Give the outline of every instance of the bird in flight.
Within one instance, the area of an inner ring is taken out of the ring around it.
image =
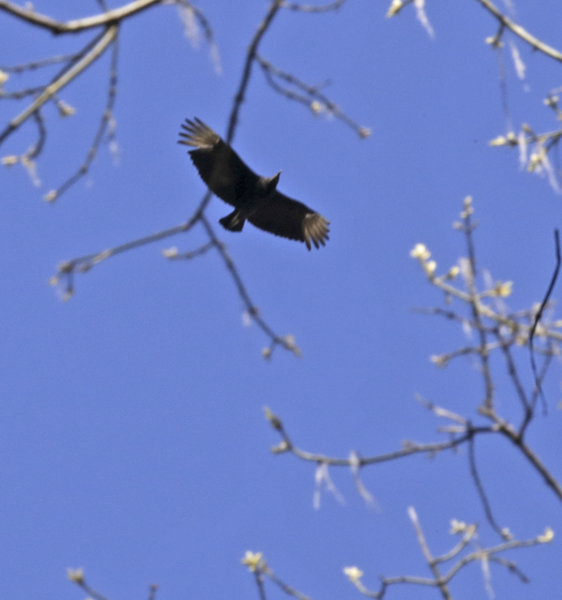
[[[234,207],[234,211],[220,220],[221,225],[230,231],[238,232],[242,230],[246,220],[262,230],[290,239],[304,242],[310,251],[312,243],[317,248],[325,245],[325,241],[329,239],[329,221],[302,203],[286,196],[277,190],[281,171],[272,177],[262,177],[253,172],[242,160],[235,151],[201,120],[196,118],[192,121],[186,118],[178,143],[193,147],[189,154],[203,181],[213,193],[227,203]]]

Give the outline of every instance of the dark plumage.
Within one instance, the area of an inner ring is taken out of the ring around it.
[[[241,231],[246,220],[259,228],[279,236],[304,242],[310,251],[312,243],[317,248],[328,240],[329,221],[302,203],[292,199],[276,190],[281,172],[272,177],[260,177],[245,164],[234,150],[203,122],[195,117],[194,121],[188,120],[182,126],[179,143],[196,148],[189,151],[192,160],[204,182],[215,195],[234,207],[234,211],[219,221],[229,231]]]

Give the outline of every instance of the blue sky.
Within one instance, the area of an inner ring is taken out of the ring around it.
[[[426,243],[443,273],[466,254],[463,237],[452,228],[467,194],[474,198],[478,260],[496,279],[515,282],[508,306],[519,311],[542,299],[554,266],[553,229],[560,225],[561,200],[544,179],[519,169],[517,149],[488,147],[489,140],[508,132],[501,102],[497,56],[483,40],[497,32],[496,21],[475,2],[450,5],[428,2],[426,9],[436,37],[431,40],[409,5],[394,19],[385,19],[388,2],[349,0],[339,11],[316,15],[281,11],[261,44],[261,55],[311,85],[329,80],[325,93],[372,135],[364,141],[343,124],[275,94],[255,68],[233,145],[254,170],[268,176],[282,169],[279,189],[313,207],[331,220],[331,240],[318,252],[247,226],[240,236],[216,228],[238,267],[252,299],[276,334],[294,334],[303,358],[277,349],[269,362],[260,355],[268,340],[255,325],[243,326],[243,306],[217,253],[186,262],[165,261],[160,250],[175,245],[183,252],[205,243],[202,229],[113,258],[76,278],[76,296],[64,304],[47,283],[61,260],[99,251],[180,223],[189,217],[206,190],[176,137],[183,119],[198,116],[223,135],[248,44],[268,5],[264,2],[200,3],[213,28],[222,60],[223,75],[216,74],[206,45],[192,49],[174,6],[157,7],[132,18],[122,26],[116,119],[120,158],[118,167],[104,144],[88,175],[51,206],[41,198],[78,169],[92,141],[105,101],[109,63],[106,55],[59,95],[78,112],[62,120],[52,105],[46,109],[48,141],[38,162],[39,190],[20,166],[0,169],[1,231],[0,454],[0,573],[6,598],[78,598],[84,595],[65,580],[67,567],[84,567],[88,581],[111,599],[146,596],[148,583],[160,584],[159,598],[257,598],[254,580],[239,563],[246,550],[262,551],[278,576],[312,598],[361,597],[341,573],[344,566],[356,565],[365,571],[364,584],[376,589],[379,575],[429,575],[406,512],[414,505],[435,553],[446,552],[456,540],[448,532],[451,518],[479,523],[481,544],[496,545],[469,475],[466,449],[434,458],[418,457],[364,469],[361,477],[381,508],[369,510],[356,492],[348,468],[329,471],[346,504],[324,493],[320,510],[313,510],[314,466],[269,451],[280,440],[262,416],[266,405],[282,418],[295,444],[307,450],[345,457],[354,449],[366,456],[397,450],[403,440],[436,441],[438,420],[414,401],[415,393],[476,420],[483,384],[471,360],[459,358],[445,370],[436,369],[428,358],[467,345],[458,325],[412,312],[412,307],[443,306],[443,296],[429,284],[409,252],[416,243]],[[477,459],[498,520],[522,539],[538,536],[547,525],[562,533],[561,505],[506,441],[486,439],[477,444]],[[552,112],[541,101],[560,82],[560,65],[515,41],[528,70],[524,83],[517,78],[510,56],[505,52],[510,112],[516,130],[524,121],[540,132],[558,128]],[[496,598],[559,597],[559,538],[552,544],[509,553],[531,580],[527,587],[499,568],[491,568]],[[0,67],[77,50],[93,33],[54,37],[0,12]],[[560,367],[556,361],[545,384],[550,414],[532,424],[528,442],[555,474],[560,476]],[[517,3],[517,20],[546,42],[556,45],[560,28],[558,3]],[[63,20],[96,13],[97,3],[37,1],[36,10]],[[486,597],[478,564],[463,572],[453,590],[456,599]],[[518,412],[502,362],[494,359],[499,410],[510,417]],[[28,122],[2,146],[0,156],[20,154],[34,141],[35,129]],[[396,587],[387,598],[436,598],[435,590]],[[26,105],[7,99],[0,104],[2,127]],[[230,208],[215,197],[207,212],[215,224]],[[13,74],[4,87],[8,92],[43,76],[34,72],[27,81]],[[517,355],[525,385],[533,384],[526,351]]]

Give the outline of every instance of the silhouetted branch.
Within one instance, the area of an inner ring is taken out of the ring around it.
[[[506,135],[501,135],[490,141],[489,145],[495,147],[506,146],[519,148],[520,164],[525,167],[528,172],[535,172],[541,175],[546,175],[553,190],[557,193],[561,192],[560,185],[554,169],[548,157],[552,150],[557,149],[562,138],[562,128],[541,134],[535,133],[531,127],[526,123],[521,126],[521,131],[517,136],[512,130]],[[558,96],[549,95],[544,102],[555,110],[557,119],[559,120]],[[532,150],[529,154],[528,149],[532,144]]]
[[[68,569],[67,574],[68,579],[79,587],[86,592],[89,596],[95,600],[108,600],[108,598],[95,590],[86,582],[84,574],[83,569]]]
[[[84,161],[75,174],[68,179],[58,188],[47,193],[44,198],[47,201],[51,202],[57,199],[80,179],[88,173],[91,164],[97,154],[100,145],[107,130],[109,124],[114,120],[113,109],[117,93],[118,62],[119,50],[118,44],[119,40],[117,33],[112,43],[112,51],[107,99],[105,108],[96,134]],[[110,134],[114,137],[114,131]]]
[[[257,50],[262,39],[278,11],[281,7],[283,0],[274,0],[271,4],[263,20],[258,27],[250,44],[246,57],[241,80],[234,100],[229,119],[226,138],[226,142],[230,144],[234,137],[236,127],[238,123],[238,116],[241,106],[244,101],[251,74],[253,63],[256,58]]]
[[[531,409],[530,414],[531,418],[534,414],[535,407],[540,394],[539,391],[546,376],[553,357],[560,354],[560,352],[552,348],[549,351],[542,350],[538,353],[545,354],[544,360],[539,373],[538,374],[538,379],[532,394],[530,405]],[[530,420],[525,419],[525,421],[522,425],[520,431],[522,436]],[[546,405],[544,405],[544,414],[546,417]],[[552,346],[551,341],[548,345]]]
[[[44,90],[44,86],[39,86],[37,87],[27,88],[16,91],[6,92],[0,89],[0,99],[19,100],[27,96],[36,95]]]
[[[113,44],[110,79],[106,106],[97,132],[84,162],[75,173],[60,186],[45,194],[45,200],[54,201],[87,173],[108,128],[113,122],[113,109],[117,88],[117,66],[118,58],[117,41],[118,27],[121,21],[145,9],[160,3],[160,0],[138,0],[109,11],[104,0],[97,0],[104,13],[85,18],[63,22],[41,14],[28,6],[22,7],[6,0],[0,0],[0,10],[36,26],[44,28],[58,34],[73,33],[94,27],[106,27],[77,54],[59,56],[12,67],[6,72],[22,72],[62,62],[66,65],[48,86],[0,93],[0,97],[20,98],[32,94],[37,95],[32,104],[12,121],[0,135],[0,143],[32,115],[40,121],[39,109],[49,100],[54,101],[62,111],[71,109],[59,101],[56,94],[103,54],[109,45]],[[189,219],[184,223],[166,230],[125,243],[109,249],[62,262],[51,282],[56,285],[63,284],[63,298],[69,299],[74,291],[74,273],[85,272],[106,259],[177,234],[189,231],[194,224],[200,221],[210,241],[194,251],[181,254],[175,249],[163,252],[168,259],[190,258],[202,254],[215,247],[232,277],[247,313],[270,339],[270,345],[262,350],[263,357],[269,358],[276,346],[280,345],[298,356],[300,351],[292,336],[278,336],[260,316],[258,310],[251,301],[232,259],[210,225],[204,213],[211,197],[211,193],[206,193]],[[338,8],[346,0],[339,0],[326,5],[315,7],[287,3],[282,0],[273,0],[269,5],[265,15],[255,32],[248,48],[239,84],[234,99],[228,122],[226,141],[230,144],[234,137],[240,110],[246,96],[255,60],[260,60],[257,53],[260,44],[281,7],[306,12],[322,12]],[[193,38],[194,33],[192,25],[195,20],[202,28],[207,41],[216,49],[211,26],[201,10],[191,5],[188,0],[176,0],[188,34]],[[364,138],[368,130],[359,127],[343,114],[333,103],[317,92],[318,99],[323,99],[327,108],[334,114],[356,128]],[[21,157],[6,157],[1,161],[6,165],[17,164]],[[278,77],[287,76],[271,66]],[[29,172],[34,164],[27,156]],[[34,151],[39,152],[43,144],[36,144]],[[308,93],[313,89],[307,86]]]
[[[539,394],[543,401],[543,405],[546,410],[546,403],[537,371],[533,345],[535,333],[538,325],[541,319],[557,280],[559,273],[561,261],[560,246],[559,230],[555,228],[555,241],[556,263],[554,272],[547,291],[534,320],[529,336],[529,343],[530,357],[533,374],[535,378],[536,387]]]
[[[457,558],[467,548],[470,543],[475,544],[477,537],[477,527],[473,524],[468,525],[453,519],[451,523],[451,535],[462,535],[461,541],[445,554],[435,557],[432,553],[427,542],[416,512],[413,507],[408,507],[408,513],[415,530],[417,539],[428,567],[432,572],[433,578],[412,576],[380,577],[381,583],[378,591],[369,590],[362,582],[363,572],[357,567],[345,567],[344,572],[350,581],[359,591],[364,596],[377,600],[382,600],[391,585],[405,584],[427,586],[438,588],[443,599],[453,600],[449,586],[455,576],[465,567],[473,562],[494,563],[505,567],[510,572],[516,574],[524,583],[528,582],[527,577],[520,571],[515,563],[498,555],[510,550],[529,547],[551,542],[553,538],[553,531],[547,527],[542,535],[526,540],[510,540],[494,547],[482,548],[478,543],[476,550],[469,553],[460,558],[452,565],[447,573],[443,575],[438,566]],[[485,580],[485,586],[491,590],[489,580]]]
[[[11,66],[0,66],[0,71],[8,73],[22,73],[28,70],[35,70],[44,67],[63,62],[69,62],[77,58],[76,54],[71,54],[69,55],[60,55],[36,61],[32,61],[24,64]]]
[[[107,48],[115,39],[118,31],[118,25],[111,25],[105,30],[91,50],[45,89],[34,101],[31,105],[16,117],[11,120],[9,124],[0,135],[0,144],[34,113],[56,94],[96,60]]]
[[[444,275],[438,277],[435,272],[436,266],[435,261],[429,260],[431,254],[423,244],[418,244],[411,252],[411,256],[417,259],[431,284],[442,290],[447,298],[456,298],[468,305],[472,303],[471,295],[449,283],[448,281],[457,277],[460,268],[454,267]],[[477,303],[480,318],[484,317],[499,325],[504,326],[510,331],[517,335],[517,344],[527,344],[530,331],[532,322],[528,325],[521,321],[529,316],[530,311],[508,314],[502,314],[482,302]],[[543,327],[540,335],[557,342],[562,342],[562,332],[555,329],[562,327],[562,321],[551,324],[550,327]],[[500,284],[493,294],[497,297],[508,295],[512,292],[506,284]],[[458,223],[457,229],[462,229],[462,224]],[[476,300],[480,300],[480,295],[476,295]],[[491,330],[483,325],[485,331]],[[454,270],[454,275],[449,274]]]
[[[444,600],[452,600],[452,598],[447,583],[443,578],[439,569],[438,565],[440,561],[436,561],[431,552],[427,543],[415,509],[412,507],[408,507],[408,513],[414,527],[419,544],[425,559],[434,577],[434,584],[439,588]]]
[[[547,485],[554,492],[558,499],[562,501],[562,487],[550,471],[542,462],[532,449],[525,443],[521,434],[513,429],[509,424],[502,422],[499,425],[498,431],[508,438],[521,452],[539,474]]]
[[[468,253],[469,267],[465,276],[470,296],[470,305],[480,340],[480,356],[485,387],[485,396],[483,401],[483,405],[486,409],[491,410],[493,406],[494,387],[490,370],[489,353],[487,341],[487,334],[483,327],[479,306],[479,298],[476,289],[475,281],[477,273],[475,250],[473,240],[472,233],[476,226],[472,221],[471,217],[473,210],[471,197],[466,197],[464,203],[464,209],[461,215]]]
[[[486,493],[476,466],[475,451],[475,443],[474,438],[470,438],[468,446],[469,450],[468,455],[471,475],[481,501],[487,521],[498,535],[505,539],[510,539],[506,530],[499,526],[493,515],[490,503]]]
[[[502,37],[508,30],[536,50],[557,61],[562,63],[562,53],[531,34],[524,28],[505,15],[495,6],[491,0],[477,0],[498,22],[498,32],[485,40],[497,51],[499,69],[500,89],[503,110],[506,117],[509,133],[505,136],[499,136],[489,144],[497,146],[504,145],[515,146],[519,145],[521,149],[521,162],[524,162],[527,144],[531,143],[535,144],[535,148],[529,159],[527,170],[547,175],[551,185],[558,194],[561,190],[555,172],[548,158],[549,152],[558,145],[562,136],[562,130],[536,135],[525,124],[518,138],[513,131],[513,127],[509,109],[505,69],[502,47]],[[398,14],[408,5],[414,4],[418,19],[432,37],[433,31],[424,12],[424,1],[418,2],[411,0],[392,0],[387,13],[387,17],[392,17]],[[510,45],[519,76],[523,77],[521,69],[522,62],[515,46],[511,41]]]
[[[67,569],[67,578],[83,590],[88,596],[94,600],[109,600],[108,598],[90,586],[86,581],[83,569],[79,568],[80,569]],[[156,584],[151,584],[149,587],[149,592],[147,600],[155,600],[157,591],[160,587]]]
[[[41,14],[37,12],[32,8],[22,7],[7,0],[0,0],[0,11],[4,11],[33,25],[47,29],[56,34],[73,33],[101,26],[108,26],[140,12],[154,5],[162,3],[162,0],[136,0],[116,9],[110,10],[94,16],[63,22]]]
[[[91,270],[94,266],[107,259],[123,253],[187,231],[198,221],[197,215],[184,223],[168,229],[105,250],[100,252],[86,255],[68,260],[59,264],[56,275],[51,278],[50,284],[54,286],[61,284],[64,286],[64,294],[63,299],[68,300],[74,293],[74,275],[76,272],[85,273]]]
[[[326,112],[328,115],[332,115],[341,120],[352,129],[363,139],[369,137],[371,132],[368,128],[360,126],[343,112],[339,107],[326,96],[320,92],[320,86],[311,86],[303,82],[291,74],[282,71],[277,68],[270,62],[264,59],[260,56],[256,54],[256,59],[260,65],[263,71],[267,82],[274,90],[291,100],[297,101],[305,105],[315,114]],[[282,81],[286,84],[295,87],[304,93],[298,93],[292,90],[282,86],[276,81],[276,78]]]
[[[348,0],[337,0],[325,5],[313,6],[315,5],[306,5],[285,1],[282,2],[282,7],[289,10],[301,12],[316,13],[326,12],[336,10],[337,10]]]
[[[158,591],[159,587],[157,584],[151,584],[149,587],[149,591],[148,600],[155,600],[157,591]]]
[[[562,324],[558,321],[540,325],[540,333],[536,312],[527,310],[508,314],[493,309],[483,301],[487,298],[501,298],[511,295],[512,282],[497,282],[494,287],[483,292],[477,290],[474,274],[475,257],[472,235],[474,226],[471,222],[472,202],[466,200],[461,215],[463,222],[454,224],[456,228],[466,235],[469,258],[464,264],[461,259],[461,268],[454,268],[441,277],[436,275],[437,263],[431,259],[431,254],[425,245],[419,244],[412,250],[411,256],[418,260],[428,279],[432,284],[446,293],[447,297],[456,297],[471,307],[473,327],[481,334],[481,342],[486,342],[485,346],[479,346],[487,357],[490,350],[498,346],[502,349],[509,374],[523,408],[523,421],[518,430],[497,413],[492,403],[486,403],[478,408],[478,412],[493,422],[492,430],[506,437],[518,448],[560,500],[562,500],[562,488],[551,472],[524,441],[524,434],[533,416],[538,395],[538,385],[533,393],[530,400],[522,385],[511,351],[511,346],[528,344],[534,322],[536,331],[547,340],[547,347],[540,350],[546,357],[538,377],[539,384],[543,381],[553,356],[560,354],[560,332],[555,330]],[[460,270],[463,274],[470,292],[466,294],[448,282],[455,278]],[[442,357],[433,357],[432,361],[441,366],[446,366],[448,356],[455,354],[451,353]],[[492,335],[497,338],[499,344],[491,344],[486,341],[486,335]],[[493,386],[492,374],[488,362],[487,386]],[[485,324],[484,319],[489,319],[497,325],[491,331]],[[483,487],[477,483],[477,487],[482,497]],[[522,320],[528,320],[532,325],[526,325]],[[504,331],[509,333],[509,337],[505,336]],[[480,480],[474,477],[476,483]],[[453,312],[449,317],[457,314]]]
[[[420,399],[421,403],[438,417],[448,419],[450,423],[437,429],[452,436],[447,441],[427,444],[406,442],[400,450],[380,455],[365,457],[353,452],[350,458],[328,456],[303,450],[293,443],[280,418],[266,409],[266,418],[281,437],[281,442],[272,448],[274,454],[291,453],[299,459],[317,464],[317,476],[321,469],[324,479],[328,479],[327,470],[331,466],[346,467],[356,470],[365,466],[393,460],[420,453],[432,456],[446,450],[455,450],[467,442],[470,472],[489,524],[505,541],[513,539],[508,529],[500,527],[492,511],[490,500],[477,469],[474,448],[476,436],[485,433],[506,437],[525,457],[558,498],[562,502],[562,488],[552,473],[522,438],[529,416],[533,414],[538,393],[536,387],[532,395],[525,390],[512,353],[512,347],[528,344],[532,326],[536,319],[536,309],[509,313],[502,300],[512,293],[512,282],[489,282],[484,290],[478,290],[476,274],[476,255],[472,233],[475,227],[472,217],[473,210],[471,198],[466,198],[461,215],[462,222],[454,224],[466,237],[468,258],[459,260],[460,266],[453,267],[443,275],[437,276],[437,264],[424,244],[417,244],[410,254],[416,258],[430,282],[445,293],[448,303],[453,297],[463,301],[470,311],[470,318],[463,317],[454,309],[430,309],[426,312],[443,316],[449,320],[460,323],[468,335],[475,328],[480,335],[480,345],[464,347],[442,356],[433,356],[432,361],[443,368],[455,356],[475,353],[488,361],[481,361],[481,370],[486,373],[486,401],[477,408],[477,412],[492,422],[487,426],[474,426],[469,418]],[[498,413],[490,397],[494,384],[489,354],[501,348],[510,377],[523,410],[523,423],[519,431]],[[542,384],[553,356],[559,354],[560,321],[540,324],[540,335],[547,338],[546,346],[537,350],[546,356],[538,377]],[[469,292],[462,291],[451,283],[460,273]],[[436,576],[434,580],[426,580],[425,584],[434,585],[447,579]],[[480,556],[485,563],[495,551]],[[384,592],[379,590],[370,597],[380,598]],[[499,562],[510,569],[511,562]],[[414,580],[401,578],[401,582],[414,582]]]
[[[179,253],[177,247],[173,247],[162,251],[164,257],[170,260],[190,260],[197,257],[205,254],[217,245],[212,241],[211,241],[204,244],[195,250],[182,253]]]
[[[44,198],[49,202],[58,197],[88,172],[91,163],[95,157],[99,146],[109,125],[110,137],[114,135],[113,128],[114,120],[112,110],[116,95],[117,67],[117,27],[120,21],[157,2],[135,2],[115,10],[108,10],[104,0],[97,1],[105,13],[99,17],[62,23],[39,14],[34,9],[22,8],[17,5],[1,0],[0,9],[34,24],[45,25],[58,33],[69,33],[81,28],[85,23],[89,28],[94,22],[96,26],[105,25],[105,29],[89,42],[77,53],[54,57],[19,65],[5,67],[1,69],[2,73],[21,73],[59,63],[66,63],[63,69],[54,78],[50,84],[6,92],[0,88],[0,99],[21,99],[31,95],[35,96],[33,103],[25,110],[12,120],[0,134],[0,144],[15,131],[45,103],[51,100],[56,103],[62,117],[71,115],[75,111],[57,99],[57,93],[82,73],[87,67],[98,59],[109,45],[113,43],[113,52],[107,105],[102,117],[99,128],[85,161],[73,176],[56,189],[49,192]],[[187,0],[178,0],[178,4],[185,8],[189,9],[203,29],[205,36],[211,45],[213,57],[218,64],[219,58],[211,27],[201,10],[191,6]],[[3,164],[14,165],[18,157],[10,156],[2,160]]]
[[[444,309],[437,307],[431,308],[415,308],[411,309],[411,312],[419,314],[435,315],[439,315],[444,317],[445,319],[459,322],[462,325],[470,329],[474,328],[476,324],[469,319],[451,310]]]
[[[497,19],[502,26],[508,29],[528,44],[534,49],[539,51],[548,56],[562,63],[562,53],[554,48],[549,46],[528,32],[522,27],[514,22],[501,12],[499,10],[490,0],[477,0],[481,5]]]
[[[196,222],[201,222],[210,241],[194,252],[183,255],[184,259],[205,253],[212,247],[216,248],[233,279],[240,297],[245,305],[247,314],[270,339],[270,345],[262,351],[264,357],[269,358],[276,346],[280,346],[300,357],[300,350],[296,344],[293,336],[278,336],[259,314],[259,310],[252,302],[235,265],[224,245],[217,237],[204,212],[212,194],[207,192],[188,221],[180,225],[101,252],[65,261],[59,266],[58,273],[50,282],[55,285],[62,283],[65,287],[64,298],[68,299],[74,292],[74,273],[87,271],[100,262],[108,258],[180,233],[186,233]],[[229,120],[228,137],[229,142],[233,138],[241,105],[244,99],[251,72],[251,66],[255,58],[258,46],[279,8],[280,1],[276,0],[269,8],[264,19],[258,27],[248,51],[242,75]],[[91,160],[95,154],[112,108],[115,95],[116,67],[117,60],[116,55],[112,64],[112,73],[107,105],[103,120],[87,160]],[[89,165],[89,161],[85,166],[58,191],[54,191],[47,195],[47,199],[52,200],[78,178]],[[183,257],[174,249],[163,252],[165,257],[172,259]]]
[[[499,564],[507,568],[509,572],[514,574],[524,583],[529,583],[529,580],[525,574],[519,569],[515,563],[504,558],[492,555],[493,556],[488,556],[487,560],[494,563]]]
[[[281,443],[271,449],[273,453],[279,454],[288,452],[305,461],[337,467],[351,467],[355,465],[361,467],[403,458],[415,454],[426,454],[433,456],[443,451],[455,448],[467,442],[476,435],[495,432],[496,428],[492,426],[473,426],[467,421],[463,421],[467,424],[462,429],[462,434],[452,439],[442,442],[422,444],[409,441],[405,442],[401,450],[374,456],[359,456],[355,459],[347,458],[330,457],[322,454],[309,452],[301,449],[294,445],[280,418],[266,408],[265,415],[271,426],[278,432],[282,439]]]
[[[38,131],[38,138],[36,143],[32,147],[26,154],[28,159],[34,159],[38,157],[43,150],[46,139],[47,134],[42,114],[40,110],[37,110],[33,115]]]
[[[505,340],[500,327],[497,327],[495,333],[500,342],[500,346],[504,354],[508,370],[509,375],[514,385],[517,395],[521,402],[523,410],[523,414],[526,415],[530,409],[530,403],[528,399],[527,394],[520,379],[511,350],[511,346],[515,343],[515,338],[512,336],[510,340]]]
[[[268,349],[266,358],[269,358],[277,345],[279,345],[292,352],[297,356],[301,356],[301,351],[295,343],[293,336],[278,336],[262,318],[260,314],[259,308],[255,306],[250,297],[234,263],[227,251],[224,244],[217,238],[215,233],[204,213],[202,213],[200,219],[212,243],[219,253],[236,286],[238,293],[246,308],[247,313],[250,317],[271,340],[271,344]]]

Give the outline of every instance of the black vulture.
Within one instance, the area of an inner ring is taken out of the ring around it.
[[[234,211],[219,221],[228,231],[241,231],[246,220],[261,229],[282,237],[304,242],[310,251],[312,243],[317,248],[328,240],[329,221],[302,203],[286,196],[276,189],[281,171],[272,177],[262,177],[253,172],[241,159],[236,152],[202,121],[196,118],[192,121],[188,119],[182,126],[179,143],[196,148],[188,152],[202,179],[211,191],[224,201],[234,207]]]

